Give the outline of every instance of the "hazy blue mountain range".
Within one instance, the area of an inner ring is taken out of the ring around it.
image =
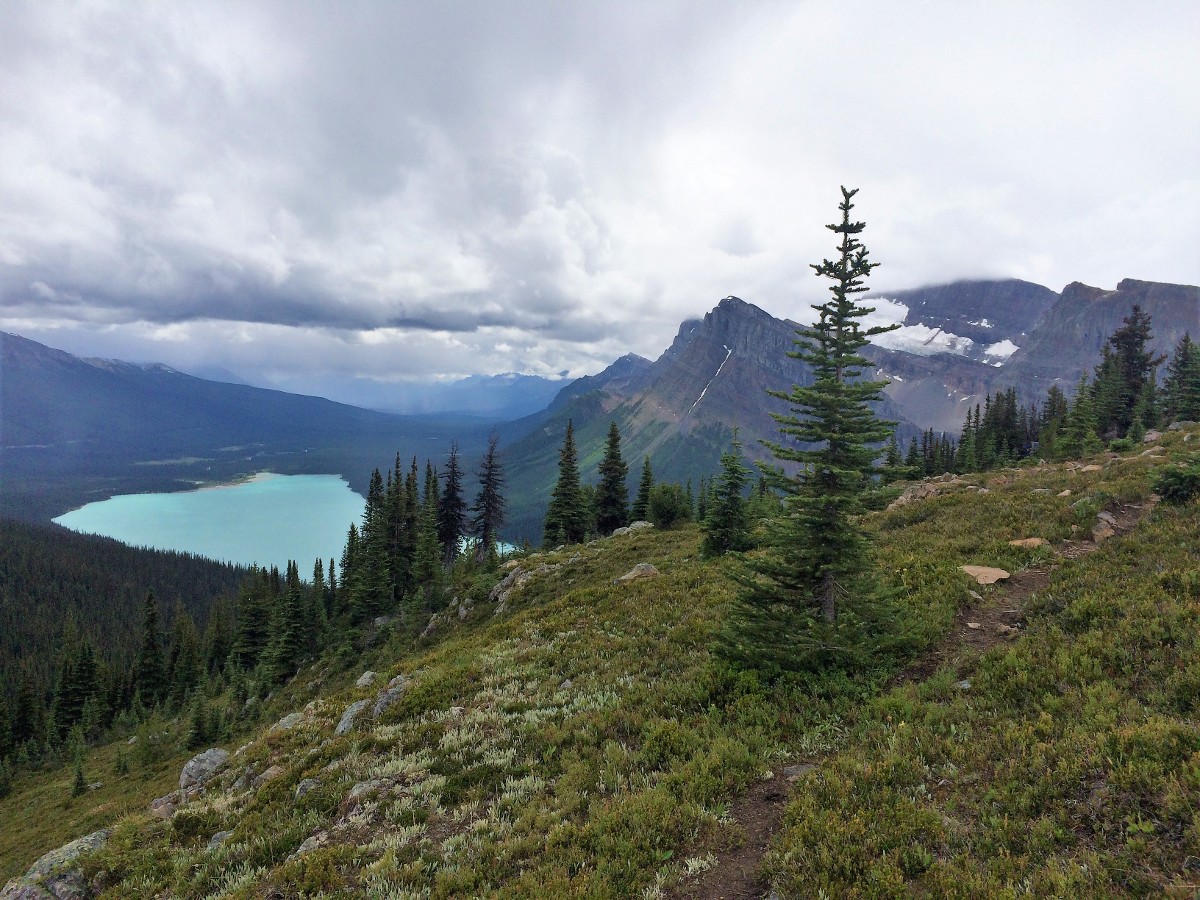
[[[459,441],[466,455],[474,455],[486,438],[489,422],[465,416],[398,416],[365,410],[317,398],[196,378],[162,365],[137,365],[109,360],[86,360],[10,334],[0,333],[0,514],[23,519],[46,519],[90,500],[132,491],[185,489],[200,481],[218,481],[261,469],[286,473],[339,473],[364,494],[372,468],[388,466],[396,453],[441,459],[454,439]]]
[[[323,397],[362,408],[407,415],[454,413],[477,416],[497,421],[517,419],[544,409],[568,381],[518,373],[502,373],[495,375],[475,375],[449,382],[387,382],[376,379],[347,377],[289,381],[278,386],[293,393]]]

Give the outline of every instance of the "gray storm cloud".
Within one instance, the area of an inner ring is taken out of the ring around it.
[[[390,378],[510,370],[583,374],[630,350],[654,356],[680,323],[732,292],[781,315],[801,317],[818,292],[806,265],[826,254],[838,183],[858,185],[879,288],[901,288],[960,277],[1010,275],[1057,287],[1077,279],[1110,286],[1124,276],[1194,283],[1200,279],[1200,178],[1195,173],[1200,84],[1194,73],[1200,18],[1194,4],[1115,5],[759,4],[366,3],[9,4],[0,38],[0,326],[72,351],[181,363],[196,357],[246,372],[328,371]]]

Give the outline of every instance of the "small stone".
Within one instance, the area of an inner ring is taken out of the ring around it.
[[[1068,497],[1072,495],[1072,491],[1069,489],[1065,489],[1057,494],[1058,497]]]
[[[1036,494],[1048,495],[1052,492],[1047,488],[1036,488],[1031,491],[1031,493]]]
[[[1156,430],[1151,430],[1146,432],[1143,438],[1143,442],[1150,443],[1160,440],[1163,436],[1163,432]]]
[[[965,691],[970,690],[972,685],[969,679],[964,679],[958,682],[954,685],[959,689]]]
[[[1114,536],[1116,531],[1104,524],[1098,524],[1091,529],[1092,540],[1097,544]]]
[[[375,680],[377,676],[376,671],[368,670],[361,674],[355,683],[356,687],[361,688],[371,685]]]
[[[567,678],[562,681],[559,686],[559,690],[569,690],[573,685],[572,679]]]
[[[230,831],[220,831],[211,836],[206,848],[210,850],[214,849],[222,844],[231,836],[232,832]]]
[[[1099,521],[1111,526],[1115,526],[1117,522],[1116,518],[1110,513],[1107,511],[1101,511],[1096,515]]]
[[[1079,471],[1086,473],[1101,471],[1103,467],[1097,464],[1090,464],[1082,467]]]
[[[640,520],[632,523],[628,526],[631,531],[650,528],[654,527],[653,523],[644,520]]]
[[[355,784],[350,790],[347,795],[347,800],[351,802],[356,801],[365,796],[376,793],[384,786],[385,782],[381,779],[372,779]]]
[[[791,782],[795,782],[805,775],[817,769],[816,765],[806,763],[785,767],[782,774]]]
[[[981,623],[975,622],[967,622],[966,624],[968,629],[974,630],[978,630],[982,628]]]
[[[990,489],[982,487],[976,492],[981,495],[988,494],[990,493]]]
[[[998,623],[994,629],[999,633],[1005,635],[1014,635],[1019,634],[1020,629],[1003,623]]]
[[[303,855],[319,848],[328,842],[328,834],[324,831],[320,831],[315,834],[305,839],[292,855],[293,858]]]
[[[969,565],[958,567],[964,573],[975,579],[978,584],[983,585],[989,585],[999,581],[1008,579],[1011,574],[1007,571],[999,568]]]
[[[285,771],[281,765],[273,764],[261,774],[254,778],[252,783],[253,787],[258,788],[267,783],[283,775]]]
[[[295,792],[294,799],[298,801],[313,790],[320,786],[319,780],[312,778],[305,778],[297,784]]]
[[[1160,447],[1152,447],[1143,451],[1140,456],[1144,457],[1149,456],[1155,456],[1164,452],[1164,448]]]
[[[394,617],[392,616],[385,615],[374,618],[373,622],[374,628],[379,628],[394,621]]]
[[[339,736],[345,734],[350,731],[358,717],[369,704],[369,700],[364,699],[351,704],[344,712],[335,729],[335,735]]]
[[[155,799],[151,802],[149,807],[150,813],[153,817],[161,819],[169,819],[174,813],[176,809],[177,794],[173,792],[172,793]]]
[[[659,569],[648,563],[639,563],[623,576],[614,580],[613,584],[625,584],[641,578],[654,577],[660,574]]]
[[[968,590],[968,595],[973,599],[977,601],[982,601],[983,599],[982,595],[977,592],[973,590]]]

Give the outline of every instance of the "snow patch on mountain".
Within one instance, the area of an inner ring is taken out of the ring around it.
[[[1006,339],[985,347],[984,354],[986,356],[1005,360],[1018,350],[1018,346],[1008,339]]]
[[[901,327],[889,332],[876,336],[871,339],[875,345],[888,349],[926,356],[942,353],[951,353],[959,355],[967,355],[975,344],[971,339],[945,331],[940,328],[931,328],[922,324]]]

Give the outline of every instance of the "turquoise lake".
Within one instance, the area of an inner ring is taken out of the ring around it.
[[[289,558],[297,560],[302,578],[310,577],[314,559],[340,559],[350,523],[360,523],[366,502],[337,475],[285,475],[261,473],[246,481],[185,492],[123,495],[89,504],[53,520],[74,531],[109,536],[130,545],[180,551],[246,565],[277,566],[283,571]]]

